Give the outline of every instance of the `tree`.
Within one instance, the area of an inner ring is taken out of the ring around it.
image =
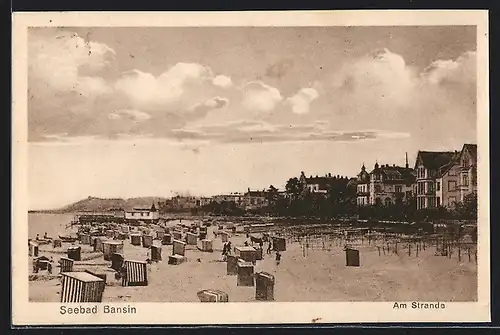
[[[464,219],[477,220],[478,205],[477,200],[477,195],[476,193],[472,193],[465,196],[462,202],[460,202],[456,203],[456,207],[455,210],[459,217],[463,218]]]
[[[300,195],[302,191],[302,190],[299,179],[297,177],[293,177],[288,180],[285,187],[286,192],[289,194],[292,199],[297,199]]]

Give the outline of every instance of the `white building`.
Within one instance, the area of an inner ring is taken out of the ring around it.
[[[126,220],[135,221],[157,221],[159,218],[159,213],[156,208],[154,204],[150,207],[135,207],[131,210],[125,212],[125,218]]]

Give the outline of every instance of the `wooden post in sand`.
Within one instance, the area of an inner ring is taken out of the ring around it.
[[[409,242],[408,247],[408,256],[411,256],[411,245]]]

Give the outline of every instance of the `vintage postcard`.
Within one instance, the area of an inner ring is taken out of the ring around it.
[[[389,322],[490,322],[488,11],[286,11],[281,12],[57,13],[14,13],[13,18],[13,236],[12,301],[14,325],[185,324],[247,324]]]

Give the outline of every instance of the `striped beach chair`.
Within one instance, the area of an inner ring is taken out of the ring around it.
[[[66,273],[62,273],[62,278],[61,303],[74,303],[97,302],[102,302],[102,298],[105,287],[105,282],[103,279],[86,272],[70,272]]]
[[[126,287],[127,286],[148,286],[147,269],[147,264],[145,261],[141,261],[125,260],[123,265],[122,272],[123,272],[122,279],[122,286]]]
[[[60,267],[60,273],[68,272],[72,272],[73,270],[74,261],[75,260],[64,257],[61,257],[59,261]]]

